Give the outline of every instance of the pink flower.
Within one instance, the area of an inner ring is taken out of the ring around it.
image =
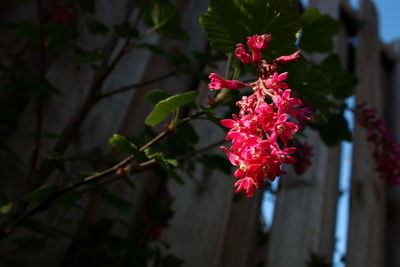
[[[237,44],[237,47],[235,51],[235,57],[241,60],[242,63],[246,64],[250,64],[251,62],[251,57],[249,53],[246,50],[243,44],[239,43],[241,44]]]
[[[238,193],[242,190],[245,190],[245,193],[247,197],[252,197],[254,193],[255,187],[255,185],[254,180],[248,177],[247,177],[240,180],[235,183],[235,187],[237,187],[236,192],[237,193]]]
[[[262,35],[254,35],[251,37],[247,37],[247,44],[250,48],[252,51],[252,58],[254,63],[259,63],[262,57],[261,52],[261,50],[263,50],[267,48],[269,40],[270,40],[271,36],[268,34],[264,34]]]
[[[296,140],[292,140],[294,141],[292,142],[296,149],[294,153],[293,152],[293,157],[295,160],[293,167],[295,171],[298,175],[300,175],[306,172],[309,166],[311,166],[311,157],[313,156],[312,147],[306,142],[302,143]]]
[[[295,107],[300,106],[302,103],[300,99],[294,98],[290,98],[290,96],[291,90],[285,90],[282,95],[276,95],[272,97],[272,99],[274,103],[278,108],[278,114],[279,116],[282,114],[287,113]]]
[[[287,145],[292,135],[298,130],[298,126],[295,123],[287,122],[287,114],[282,114],[275,125],[275,131],[271,134],[270,139],[273,143],[277,140],[278,134],[283,144]]]
[[[300,56],[300,52],[299,50],[288,56],[283,56],[276,58],[273,62],[278,64],[283,65],[287,64],[291,62],[297,62],[299,60]]]
[[[387,130],[386,125],[383,119],[376,119],[377,110],[372,108],[365,108],[365,103],[357,105],[354,111],[356,120],[359,124],[367,129],[367,140],[372,143],[373,143],[374,147],[372,155],[376,163],[376,169],[379,173],[380,177],[388,181],[389,185],[400,184],[400,145],[395,143],[394,137],[391,132]]]
[[[224,88],[232,89],[236,89],[240,88],[249,87],[249,86],[242,82],[234,80],[226,80],[214,73],[211,73],[209,77],[211,79],[211,83],[207,86],[211,89],[214,90],[218,90]]]
[[[270,41],[271,35],[267,34],[262,34],[264,35],[254,35],[251,37],[247,37],[247,43],[250,48],[250,49],[255,50],[253,49],[264,50],[268,47],[268,42]]]
[[[276,93],[280,92],[280,89],[285,89],[289,88],[288,84],[284,82],[281,81],[283,81],[287,78],[288,74],[287,72],[283,73],[279,75],[277,74],[279,73],[275,72],[272,77],[266,80],[265,83],[269,89],[273,89]]]

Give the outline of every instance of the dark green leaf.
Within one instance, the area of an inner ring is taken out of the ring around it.
[[[145,97],[147,101],[148,101],[155,104],[156,103],[160,102],[162,100],[171,96],[172,95],[162,90],[160,90],[156,89],[148,92]]]
[[[120,24],[114,25],[114,29],[117,34],[121,37],[126,38],[134,38],[138,36],[139,34],[137,30],[133,29],[129,23],[122,23],[124,24]]]
[[[189,39],[189,34],[182,28],[181,23],[181,19],[180,14],[177,8],[173,5],[167,1],[157,0],[147,5],[143,17],[145,24],[149,27],[151,27],[158,32],[170,38],[175,39],[185,40]]]
[[[104,188],[102,188],[101,191],[102,196],[111,206],[124,213],[127,213],[131,211],[133,207],[132,203],[131,202],[120,197],[110,192]]]
[[[173,159],[169,159],[165,160],[168,161],[166,162],[176,168],[177,166],[178,168],[178,164],[179,165],[177,160]]]
[[[176,181],[176,182],[180,184],[184,184],[184,180],[176,173],[174,169],[178,166],[178,162],[176,160],[172,159],[167,159],[163,153],[161,152],[154,152],[152,148],[148,148],[144,151],[149,160],[150,159],[155,159],[157,164],[161,167],[160,168]]]
[[[104,24],[98,21],[88,21],[87,25],[88,27],[89,32],[93,34],[107,34],[109,30],[107,26]]]
[[[9,28],[18,30],[19,34],[23,37],[28,39],[32,41],[35,46],[38,46],[39,42],[39,31],[38,26],[28,21],[19,21],[21,22],[13,23],[8,25]]]
[[[321,138],[327,146],[335,146],[343,140],[352,141],[352,135],[348,127],[347,121],[342,114],[333,114],[329,117],[327,122],[319,122],[316,127],[319,132]]]
[[[355,87],[358,82],[358,78],[354,75],[350,73],[343,70],[342,64],[340,59],[337,54],[330,54],[321,64],[321,68],[325,76],[328,80],[332,88],[332,93],[336,98],[341,99],[345,99],[353,95]]]
[[[133,155],[138,153],[138,149],[135,144],[134,144],[125,137],[121,135],[117,134],[114,134],[112,138],[109,139],[109,142],[112,146],[115,149],[120,153],[124,155]]]
[[[52,95],[56,94],[60,94],[60,91],[55,87],[48,81],[46,79],[45,84],[42,84],[39,75],[28,71],[22,70],[16,74],[17,78],[6,85],[6,89],[13,93],[24,96],[33,97],[43,97],[46,101],[50,99]]]
[[[9,213],[12,209],[13,207],[13,203],[11,202],[6,203],[8,204],[4,204],[0,206],[0,213],[5,214]]]
[[[58,206],[67,207],[71,205],[76,201],[82,196],[82,193],[78,191],[74,190],[72,190],[64,193],[52,202],[51,205],[56,206]]]
[[[295,35],[300,30],[300,17],[296,0],[234,0],[230,1],[220,0],[212,0],[208,12],[200,17],[200,22],[212,47],[218,51],[225,53],[233,53],[237,43],[246,43],[246,37],[255,34],[271,34],[272,37],[268,49],[269,57],[274,58],[285,54],[292,53],[295,49],[294,43],[296,39]]]
[[[54,165],[58,170],[64,173],[66,170],[66,164],[62,155],[53,151],[48,151],[48,158]]]
[[[82,55],[73,62],[78,63],[89,63],[100,60],[104,60],[108,58],[108,53],[106,53],[98,51],[90,51],[92,52],[87,52]]]
[[[303,49],[308,52],[330,52],[333,48],[333,42],[332,38],[339,32],[340,28],[340,23],[336,20],[325,14],[320,14],[317,8],[312,8],[307,10],[302,14],[301,19],[302,30],[301,37],[299,42],[299,46]]]
[[[171,112],[177,108],[187,104],[191,102],[195,99],[198,94],[198,91],[191,91],[189,92],[175,95],[167,98],[161,101],[156,104],[153,110],[146,119],[145,124],[149,125],[150,126],[154,126],[158,124]]]
[[[84,12],[87,13],[94,13],[96,9],[95,2],[94,0],[79,0],[80,9]]]
[[[58,191],[58,186],[54,185],[46,185],[22,197],[23,202],[24,201],[35,202],[41,202],[45,200],[56,192]]]
[[[199,161],[204,164],[207,168],[213,169],[214,168],[219,170],[224,173],[228,175],[231,175],[232,170],[231,165],[229,161],[225,156],[215,155],[203,155],[203,156],[199,158]]]

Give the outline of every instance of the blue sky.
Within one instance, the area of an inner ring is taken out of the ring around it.
[[[400,18],[399,14],[400,10],[400,0],[372,0],[374,3],[377,9],[379,17],[379,28],[381,39],[386,43],[390,42],[396,39],[400,39]],[[359,0],[350,0],[351,5],[357,8]]]
[[[400,9],[400,0],[372,0],[374,3],[377,9],[379,17],[379,29],[381,38],[386,44],[396,39],[400,39],[400,15],[399,17]],[[360,0],[348,0],[351,6],[357,10],[359,3]],[[307,7],[308,0],[301,0]]]

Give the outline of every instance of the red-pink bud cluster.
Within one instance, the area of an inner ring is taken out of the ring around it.
[[[70,24],[73,18],[76,17],[77,12],[75,6],[71,3],[61,4],[63,3],[56,3],[52,6],[53,10],[51,16],[51,22],[57,24],[62,24],[66,25]]]
[[[312,147],[306,142],[302,143],[299,141],[295,139],[293,139],[292,143],[296,150],[292,155],[295,160],[295,162],[293,165],[294,171],[295,169],[296,174],[300,175],[306,172],[309,166],[311,166],[312,162],[311,161],[311,157],[313,156]]]
[[[354,112],[356,121],[367,130],[367,140],[374,144],[373,156],[376,163],[376,169],[379,173],[381,178],[387,180],[391,185],[400,183],[400,145],[396,143],[391,132],[386,127],[384,120],[376,118],[377,111],[373,108],[365,108],[365,102],[356,106]]]
[[[257,68],[258,80],[249,84],[245,84],[239,81],[231,81],[225,80],[213,73],[210,76],[211,82],[208,87],[214,91],[222,88],[235,89],[246,87],[251,87],[254,91],[252,95],[243,97],[236,105],[241,108],[238,115],[233,114],[233,119],[225,119],[221,121],[222,125],[230,129],[227,135],[227,140],[232,140],[232,145],[230,149],[222,147],[233,165],[238,167],[234,176],[239,179],[236,183],[237,188],[236,193],[244,189],[247,197],[251,197],[256,187],[262,189],[266,180],[272,181],[278,176],[285,173],[281,168],[282,163],[294,163],[295,161],[291,155],[297,148],[289,146],[289,141],[298,130],[301,123],[308,119],[309,109],[301,108],[302,102],[298,99],[290,96],[291,92],[288,85],[284,81],[289,73],[278,74],[278,64],[282,62],[284,64],[298,60],[299,55],[298,51],[292,55],[278,58],[272,65],[261,59],[261,50],[266,49],[271,36],[266,34],[248,37],[248,45],[252,52],[252,58],[243,45],[238,43],[235,56],[247,65],[251,63]],[[265,97],[269,97],[271,101],[267,102]]]

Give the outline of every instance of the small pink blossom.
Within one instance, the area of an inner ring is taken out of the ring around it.
[[[281,81],[283,81],[287,78],[288,74],[287,72],[278,75],[278,74],[276,71],[271,78],[267,79],[265,82],[266,86],[270,89],[272,89],[276,92],[279,93],[281,89],[285,89],[289,88],[288,84],[284,82]]]
[[[271,37],[269,34],[264,34],[262,35],[254,35],[251,37],[247,37],[247,44],[252,51],[252,59],[254,63],[258,64],[262,58],[261,51],[262,50],[266,49],[268,45],[268,43]]]
[[[237,44],[237,47],[235,51],[235,57],[241,60],[242,63],[246,64],[250,64],[251,62],[251,57],[249,53],[246,50],[243,44]]]
[[[297,62],[299,60],[300,56],[300,52],[299,50],[288,56],[283,56],[276,58],[273,62],[278,64],[280,65],[284,65],[293,62]]]
[[[234,80],[226,80],[214,73],[211,73],[209,77],[211,79],[211,83],[207,86],[211,89],[214,90],[219,90],[223,88],[234,89],[249,87],[249,86],[242,82]]]

